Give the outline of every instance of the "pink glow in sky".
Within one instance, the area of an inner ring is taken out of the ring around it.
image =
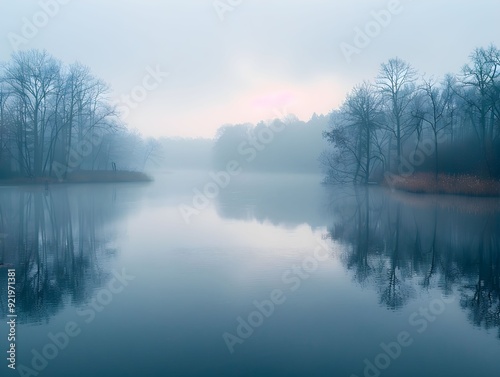
[[[236,93],[228,99],[220,103],[213,104],[207,99],[201,98],[185,108],[174,108],[163,95],[153,93],[150,99],[132,112],[128,120],[130,125],[140,124],[140,131],[152,136],[209,137],[214,137],[218,128],[226,124],[256,123],[263,121],[274,119],[287,114],[292,114],[305,121],[309,120],[314,113],[321,114],[327,114],[340,105],[345,94],[344,84],[335,77],[329,76],[300,85],[278,84],[263,88],[256,88],[247,92]]]
[[[257,98],[253,101],[253,105],[258,109],[264,108],[269,109],[279,108],[280,109],[286,107],[290,105],[294,102],[294,95],[289,92],[279,92],[275,93],[272,93],[261,96]]]
[[[459,71],[461,67],[455,62],[465,62],[474,48],[492,43],[499,45],[498,20],[499,0],[485,0],[484,6],[467,6],[455,0],[432,0],[404,1],[404,10],[349,63],[339,47],[344,42],[353,43],[356,28],[362,28],[371,18],[371,13],[387,7],[387,1],[303,0],[285,0],[281,1],[255,0],[242,2],[221,21],[213,7],[213,1],[185,0],[172,1],[114,0],[70,1],[24,48],[44,49],[66,64],[77,61],[89,67],[93,74],[110,84],[113,90],[112,99],[117,100],[142,82],[149,67],[158,67],[171,74],[130,112],[126,120],[128,127],[149,136],[212,137],[221,125],[258,122],[275,118],[277,112],[295,115],[306,122],[313,113],[326,114],[338,107],[353,86],[376,77],[380,64],[396,56],[410,62],[420,73],[431,72],[441,77],[446,73]],[[6,61],[13,51],[6,37],[10,32],[21,32],[24,17],[30,18],[40,10],[39,1],[7,1],[0,29],[6,43],[0,43],[0,62]],[[481,20],[481,27],[463,27],[471,20]]]

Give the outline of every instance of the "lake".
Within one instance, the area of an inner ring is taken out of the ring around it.
[[[2,376],[188,376],[372,376],[496,376],[500,368],[500,200],[491,199],[409,195],[377,187],[337,187],[321,185],[321,177],[313,175],[239,175],[211,198],[195,198],[213,178],[202,172],[159,173],[152,184],[52,186],[48,188],[0,187],[0,262],[13,264],[16,271],[16,371],[9,370],[4,357]],[[0,270],[2,352],[8,351],[7,267]]]

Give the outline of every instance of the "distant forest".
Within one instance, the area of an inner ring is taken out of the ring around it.
[[[322,138],[322,133],[328,125],[329,117],[315,114],[308,122],[301,121],[292,115],[288,115],[283,119],[277,119],[265,122],[261,122],[255,126],[251,124],[229,125],[220,128],[215,139],[213,158],[216,169],[224,169],[228,161],[237,160],[245,172],[278,172],[301,173],[320,173],[321,169],[318,159],[320,152],[329,145]]]
[[[322,159],[328,170],[330,180],[340,182],[368,183],[372,181],[379,182],[388,175],[406,175],[420,172],[432,174],[437,178],[440,173],[456,176],[460,175],[494,179],[500,178],[500,50],[494,46],[476,49],[470,56],[470,60],[458,74],[448,74],[444,78],[420,77],[417,71],[408,63],[399,58],[394,58],[381,65],[379,73],[374,82],[365,82],[355,87],[348,95],[340,110],[331,114],[330,129],[323,134],[333,148],[323,154]]]
[[[216,136],[212,139],[164,138],[157,139],[157,147],[154,154],[155,158],[149,161],[148,167],[154,169],[181,170],[185,169],[194,170],[224,170],[228,162],[236,160],[245,172],[260,172],[309,173],[318,174],[323,171],[319,161],[320,152],[328,147],[328,143],[322,138],[322,133],[328,126],[330,117],[323,115],[315,115],[307,122],[299,120],[294,115],[288,115],[284,118],[258,122],[257,126],[249,123],[222,126],[218,130]]]

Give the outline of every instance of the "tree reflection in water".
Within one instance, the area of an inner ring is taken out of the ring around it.
[[[342,259],[345,266],[352,271],[355,281],[364,286],[376,286],[381,303],[393,311],[402,307],[420,290],[438,288],[448,295],[454,292],[459,293],[461,307],[467,311],[469,319],[473,324],[487,329],[498,328],[500,338],[500,289],[499,285],[500,271],[500,205],[498,199],[422,196],[392,192],[379,188],[359,188],[337,198],[337,191],[330,203],[330,210],[335,213],[337,219],[329,229],[329,236],[344,245]]]
[[[112,244],[117,235],[106,225],[117,215],[113,187],[104,187],[97,191],[80,187],[74,191],[65,187],[58,187],[52,190],[32,189],[6,190],[0,193],[0,233],[5,235],[0,250],[0,262],[14,264],[16,271],[17,303],[18,321],[22,323],[41,323],[57,313],[68,303],[79,305],[89,298],[95,289],[105,284],[110,274],[108,262],[116,252]],[[1,275],[2,297],[6,282],[6,274]],[[2,316],[6,315],[6,304],[3,299],[0,308]]]

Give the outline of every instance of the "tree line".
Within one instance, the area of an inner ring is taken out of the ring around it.
[[[365,82],[353,88],[338,111],[331,112],[330,127],[323,135],[333,148],[322,154],[322,162],[327,168],[329,178],[334,181],[359,183],[380,182],[389,174],[400,175],[416,172],[433,173],[436,178],[442,173],[453,175],[471,175],[488,178],[500,179],[500,50],[492,45],[486,48],[477,48],[470,56],[470,60],[458,74],[448,74],[442,79],[420,75],[412,65],[399,58],[394,58],[382,64],[374,82]]]
[[[122,168],[141,169],[151,155],[155,145],[154,140],[144,140],[136,133],[127,131],[109,97],[111,89],[105,82],[95,77],[88,68],[78,63],[64,65],[45,51],[29,50],[14,53],[9,61],[0,64],[0,177],[20,176],[31,177],[39,177],[56,176],[63,179],[70,172],[80,170],[107,170],[116,165]]]
[[[321,173],[320,166],[318,162],[318,152],[328,147],[322,136],[322,132],[328,125],[328,116],[315,114],[306,122],[300,120],[295,116],[290,114],[280,119],[262,121],[255,125],[247,123],[248,124],[227,125],[220,127],[214,140],[213,155],[214,169],[224,169],[228,161],[234,160],[239,162],[245,172],[276,172],[299,173]]]

